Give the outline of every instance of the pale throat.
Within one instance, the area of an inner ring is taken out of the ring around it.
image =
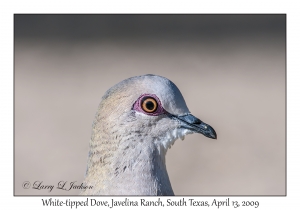
[[[158,150],[161,155],[165,156],[166,153],[168,149],[170,149],[173,144],[174,146],[175,141],[180,138],[183,141],[186,135],[194,133],[193,131],[187,129],[181,128],[176,128],[173,130],[167,131],[165,135],[154,140],[156,145],[157,145]]]

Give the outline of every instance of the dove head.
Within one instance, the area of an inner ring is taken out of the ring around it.
[[[133,144],[137,141],[149,144],[154,143],[163,155],[179,137],[183,139],[185,135],[197,132],[201,133],[210,138],[216,138],[216,133],[211,127],[192,115],[191,115],[183,97],[180,91],[175,84],[166,78],[154,75],[144,75],[127,79],[117,84],[108,90],[102,98],[94,124],[95,133],[105,133],[109,135],[114,139],[119,139],[121,143]],[[105,130],[99,131],[99,124],[104,123]]]
[[[185,135],[192,133],[200,133],[210,138],[216,138],[216,134],[212,127],[211,127],[192,115],[189,111],[181,93],[174,83],[164,77],[152,75],[144,75],[127,79],[117,84],[108,90],[103,97],[95,117],[94,121],[87,168],[85,182],[97,187],[90,190],[84,190],[82,194],[126,195],[173,195],[173,191],[168,176],[165,163],[165,155],[169,147],[179,138],[183,139]]]

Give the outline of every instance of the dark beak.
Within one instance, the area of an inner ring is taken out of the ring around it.
[[[185,115],[179,116],[171,115],[170,117],[174,119],[174,118],[180,121],[180,127],[183,128],[188,129],[194,132],[200,133],[209,138],[216,139],[217,139],[217,135],[214,129],[209,125],[203,122],[202,121],[191,114],[187,114]]]

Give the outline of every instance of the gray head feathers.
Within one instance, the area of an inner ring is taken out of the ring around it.
[[[183,97],[176,85],[166,78],[154,75],[144,75],[127,79],[117,84],[108,90],[103,97],[94,120],[87,169],[84,183],[94,188],[83,190],[81,194],[94,195],[173,195],[173,191],[171,185],[167,172],[165,162],[165,156],[168,148],[179,138],[184,138],[185,134],[196,133],[201,133],[210,138],[216,138],[216,134],[212,127],[190,114]]]

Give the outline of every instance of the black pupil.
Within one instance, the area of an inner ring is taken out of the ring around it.
[[[149,110],[153,110],[155,106],[153,102],[151,101],[147,101],[145,106],[147,106],[145,107]]]

